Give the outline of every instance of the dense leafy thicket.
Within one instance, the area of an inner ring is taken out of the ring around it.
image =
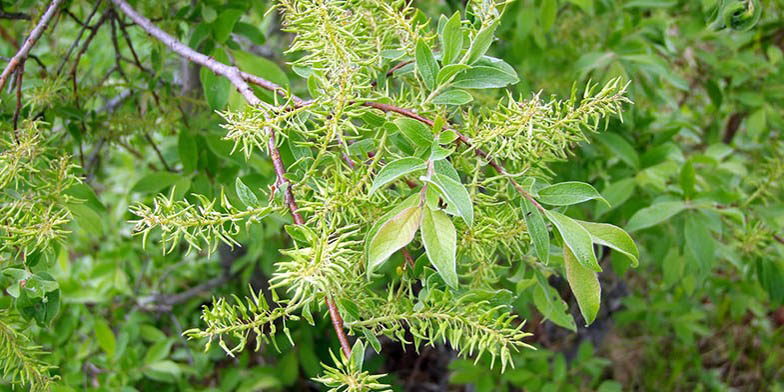
[[[479,391],[536,390],[784,390],[784,141],[784,2],[778,0],[627,1],[617,0],[418,1],[351,0],[65,1],[0,1],[0,146],[0,389],[56,391],[451,390],[466,384]]]

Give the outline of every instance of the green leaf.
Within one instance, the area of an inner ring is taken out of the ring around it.
[[[262,45],[266,42],[266,38],[262,32],[255,26],[251,24],[241,22],[237,22],[234,27],[233,30],[234,33],[241,35],[249,39],[253,43],[257,45]]]
[[[152,193],[156,193],[174,184],[182,178],[180,174],[168,172],[153,172],[146,175],[137,181],[131,189],[131,192],[138,192],[147,194]]]
[[[256,196],[250,188],[242,182],[241,178],[237,177],[235,181],[235,189],[238,196],[242,202],[246,207],[250,208],[254,208],[260,206],[260,204]]]
[[[443,211],[429,208],[425,208],[424,215],[422,221],[422,237],[428,258],[439,274],[450,287],[457,288],[458,280],[456,270],[456,230],[450,219]]]
[[[544,264],[548,264],[549,262],[550,237],[544,219],[539,211],[528,199],[524,198],[522,204],[524,214],[524,218],[529,235],[533,243],[537,256]]]
[[[229,37],[236,24],[244,12],[242,10],[229,8],[221,12],[213,24],[212,27],[214,37],[217,42],[222,43],[226,41]]]
[[[632,238],[622,229],[616,226],[610,224],[598,223],[582,221],[578,221],[582,226],[586,228],[591,235],[593,242],[600,245],[606,246],[619,252],[631,259],[633,268],[638,266],[639,252]]]
[[[108,358],[112,359],[114,356],[116,348],[116,341],[114,333],[103,319],[96,317],[94,325],[95,336],[98,344],[102,350],[106,353]]]
[[[585,267],[599,272],[602,270],[597,261],[593,248],[593,243],[591,235],[587,230],[575,220],[567,216],[554,211],[545,210],[545,213],[548,218],[555,226],[558,230],[565,243],[570,249],[580,263]]]
[[[710,232],[706,223],[698,219],[696,214],[692,213],[687,215],[686,222],[684,227],[685,247],[690,254],[698,263],[700,268],[704,271],[709,270],[713,264],[715,252],[715,241]]]
[[[244,70],[248,70],[252,73],[275,83],[284,88],[289,88],[289,80],[285,72],[274,62],[270,60],[242,50],[232,50],[231,52],[238,67]]]
[[[680,173],[679,180],[680,185],[686,197],[691,197],[695,192],[696,180],[696,176],[695,172],[694,167],[691,160],[688,160],[683,166]]]
[[[454,80],[453,86],[460,88],[478,89],[497,88],[501,88],[514,83],[518,82],[517,76],[499,68],[481,65],[482,66],[474,66],[470,69],[457,75]]]
[[[658,224],[676,215],[688,207],[683,201],[666,201],[664,202],[660,202],[639,210],[632,216],[627,224],[626,229],[628,232],[632,232],[650,227]]]
[[[557,325],[572,331],[577,331],[575,322],[568,310],[568,306],[558,294],[557,291],[550,286],[545,281],[544,286],[540,284],[535,287],[533,295],[533,301],[535,306],[544,317]]]
[[[408,140],[418,147],[430,147],[434,139],[434,137],[428,126],[419,121],[409,118],[399,118],[394,121],[398,128]]]
[[[626,178],[613,183],[607,186],[602,192],[602,196],[608,203],[597,203],[595,209],[595,215],[600,216],[627,201],[633,195],[636,184],[635,178]]]
[[[621,136],[614,133],[606,132],[597,135],[597,137],[601,143],[608,147],[609,150],[620,158],[624,162],[633,168],[639,168],[639,157],[633,146],[625,139]]]
[[[469,54],[468,63],[472,64],[481,58],[486,53],[493,41],[495,31],[498,25],[497,21],[489,25],[483,27],[474,38],[469,49]]]
[[[601,296],[601,289],[596,271],[585,267],[577,260],[569,247],[564,246],[564,261],[567,280],[574,295],[587,326],[591,324],[595,319],[599,311]]]
[[[439,72],[437,63],[429,46],[425,43],[423,39],[419,39],[416,45],[415,53],[417,70],[421,76],[427,88],[431,90],[435,88],[436,76]]]
[[[470,66],[463,64],[451,64],[442,68],[438,73],[436,80],[436,84],[440,85],[446,82],[455,75],[467,69],[471,68]]]
[[[388,220],[383,222],[369,242],[367,254],[367,270],[368,278],[372,277],[372,273],[390,257],[394,253],[412,241],[419,227],[422,215],[422,208],[417,205],[413,205],[404,209]]]
[[[430,179],[422,179],[428,182],[435,185],[451,205],[455,207],[458,213],[469,227],[473,222],[473,206],[471,200],[470,195],[464,185],[460,182],[448,176],[436,173],[434,173]]]
[[[432,102],[435,104],[452,105],[457,105],[455,106],[463,105],[469,103],[473,100],[473,96],[464,90],[456,89],[450,89],[441,93],[434,98]]]
[[[556,18],[558,7],[557,0],[543,0],[540,7],[539,23],[543,31],[545,32],[549,31],[552,27]]]
[[[354,344],[351,351],[350,360],[356,367],[356,369],[360,370],[364,369],[363,368],[365,353],[365,347],[361,339],[357,339]]]
[[[376,176],[368,194],[371,195],[381,187],[395,180],[400,177],[413,172],[427,168],[427,163],[422,159],[414,157],[405,157],[391,162],[383,167]]]
[[[214,74],[208,67],[202,67],[200,71],[200,79],[202,86],[204,95],[211,110],[220,110],[224,109],[228,102],[229,96],[231,89],[231,83],[227,78]],[[211,54],[216,60],[224,63],[228,63],[228,58],[223,50],[217,49]]]
[[[173,382],[180,376],[181,370],[178,364],[169,360],[162,360],[145,365],[143,369],[144,375],[154,380],[162,382]]]
[[[463,34],[461,26],[461,16],[459,11],[456,11],[447,22],[441,35],[441,41],[443,54],[442,59],[442,64],[447,65],[454,63],[459,55],[463,45]]]
[[[183,173],[191,173],[198,167],[198,147],[194,135],[184,130],[178,134],[178,152],[183,168]]]
[[[537,200],[546,204],[558,206],[563,206],[576,204],[590,200],[597,199],[607,202],[595,188],[587,183],[577,182],[565,182],[545,187],[539,190]]]

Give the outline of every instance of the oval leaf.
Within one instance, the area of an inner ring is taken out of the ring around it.
[[[393,161],[382,168],[376,176],[369,192],[369,195],[371,195],[382,186],[402,176],[415,171],[424,169],[428,166],[425,161],[421,159],[413,157],[408,157]]]
[[[456,289],[458,281],[456,270],[456,231],[454,226],[450,219],[443,211],[426,208],[424,214],[422,221],[422,238],[428,258],[440,275],[449,286]]]
[[[590,325],[596,318],[600,305],[601,293],[601,289],[596,272],[583,266],[575,257],[569,247],[564,246],[564,258],[566,277],[572,291],[576,299],[581,312],[586,322],[586,326]]]
[[[588,200],[599,199],[608,203],[595,188],[587,183],[577,182],[565,182],[541,188],[538,192],[538,200],[543,203],[558,206],[563,206],[577,204]]]

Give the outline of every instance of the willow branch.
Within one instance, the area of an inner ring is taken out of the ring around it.
[[[11,74],[22,61],[27,58],[30,51],[47,27],[63,0],[53,0],[37,24],[33,29],[18,52],[13,56],[0,76],[0,89],[1,91]]]
[[[275,91],[279,94],[285,94],[285,90],[273,83],[246,73],[241,72],[237,67],[224,64],[192,49],[180,42],[175,38],[157,27],[150,20],[139,14],[124,0],[112,0],[113,4],[129,17],[137,25],[179,55],[193,62],[209,69],[216,74],[227,78],[251,106],[267,107],[253,92],[246,80],[250,80],[261,87]],[[267,126],[266,130],[269,136],[268,149],[276,174],[276,186],[284,188],[285,199],[295,224],[304,224],[304,220],[298,210],[291,188],[291,184],[285,176],[285,168],[275,142],[275,134],[272,128]],[[348,357],[351,351],[343,326],[343,322],[333,300],[328,294],[325,299],[333,325],[344,352]],[[305,104],[297,98],[294,103]]]

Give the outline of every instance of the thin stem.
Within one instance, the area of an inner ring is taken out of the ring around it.
[[[16,86],[16,106],[15,111],[13,117],[13,136],[17,145],[20,144],[18,133],[18,121],[22,106],[22,97],[21,90],[23,81],[25,62],[25,60],[22,60],[19,65],[17,69]]]
[[[334,329],[338,337],[342,349],[347,358],[351,356],[351,348],[344,330],[343,327],[343,321],[335,304],[333,299],[328,295],[324,298],[326,303]]]
[[[53,0],[41,18],[38,23],[30,33],[23,45],[10,61],[0,76],[0,91],[2,89],[12,73],[21,62],[26,59],[30,51],[47,27],[63,0]]]

